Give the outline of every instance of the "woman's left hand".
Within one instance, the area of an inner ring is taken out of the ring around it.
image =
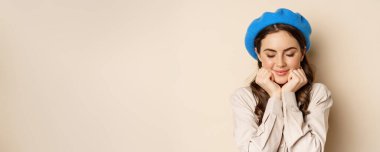
[[[301,69],[293,69],[291,73],[290,73],[288,77],[288,81],[282,88],[282,92],[295,92],[303,86],[308,82],[307,78],[303,70],[303,69],[299,68]]]

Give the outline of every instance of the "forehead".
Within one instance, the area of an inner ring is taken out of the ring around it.
[[[281,51],[287,48],[292,47],[299,49],[299,45],[296,39],[289,33],[285,31],[281,30],[280,31],[266,35],[264,39],[262,39],[261,44],[261,50],[270,49],[278,51]]]

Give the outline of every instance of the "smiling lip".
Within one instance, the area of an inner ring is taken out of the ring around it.
[[[282,76],[286,75],[289,70],[274,70],[277,75]]]

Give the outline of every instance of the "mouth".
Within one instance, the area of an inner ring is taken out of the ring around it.
[[[287,74],[289,70],[272,70],[274,71],[276,75],[281,76],[283,76],[287,75]]]

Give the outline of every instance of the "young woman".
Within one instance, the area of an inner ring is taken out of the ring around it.
[[[333,103],[330,92],[324,84],[312,82],[314,79],[313,72],[308,62],[306,54],[310,48],[310,40],[311,28],[307,20],[300,14],[287,9],[282,8],[274,12],[267,12],[252,22],[248,28],[245,40],[246,47],[251,56],[258,61],[258,65],[259,69],[255,78],[250,84],[250,86],[238,88],[231,96],[231,102],[234,115],[234,137],[240,152],[323,152],[324,150],[328,128],[328,121],[329,111]]]

